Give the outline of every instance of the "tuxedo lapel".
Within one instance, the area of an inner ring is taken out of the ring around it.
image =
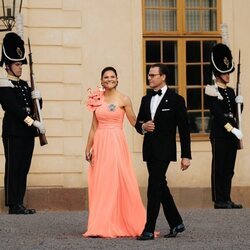
[[[147,116],[150,117],[151,121],[152,120],[150,107],[151,103],[151,100],[152,96],[153,95],[149,94],[145,97],[147,97],[145,101],[145,111]]]

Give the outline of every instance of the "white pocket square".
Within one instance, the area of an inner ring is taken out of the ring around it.
[[[162,109],[162,111],[170,111],[170,109]]]

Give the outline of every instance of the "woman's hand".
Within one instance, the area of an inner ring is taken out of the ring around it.
[[[87,152],[86,150],[85,157],[86,161],[90,162],[91,164],[92,156],[92,152],[90,151]]]

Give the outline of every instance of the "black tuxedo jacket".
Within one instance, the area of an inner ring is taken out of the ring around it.
[[[184,98],[177,94],[173,91],[168,88],[159,105],[156,111],[154,119],[155,127],[155,131],[145,133],[144,137],[143,146],[143,161],[176,161],[176,132],[178,127],[181,146],[181,158],[187,158],[191,159],[190,135],[186,108]],[[150,104],[152,96],[152,92],[142,98],[138,116],[137,121],[135,127],[138,133],[143,134],[142,128],[142,124],[152,119],[150,109]]]

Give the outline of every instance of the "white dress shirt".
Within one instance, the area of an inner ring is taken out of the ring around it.
[[[154,119],[154,117],[159,104],[161,101],[163,97],[167,90],[167,85],[165,85],[165,86],[161,88],[162,92],[163,93],[159,96],[157,93],[155,96],[152,96],[150,105],[151,117],[153,121]]]

